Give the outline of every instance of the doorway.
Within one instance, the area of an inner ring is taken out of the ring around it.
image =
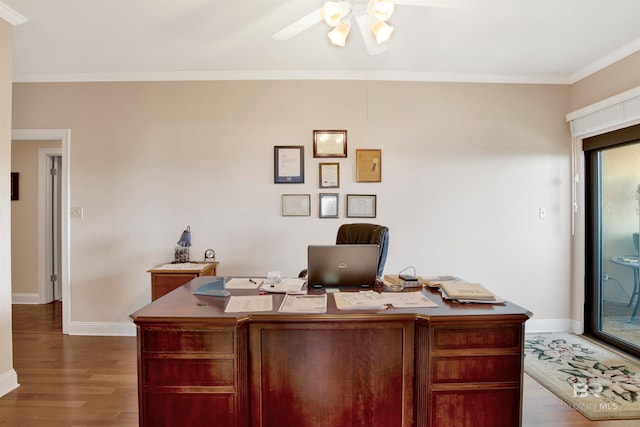
[[[595,337],[618,347],[640,357],[640,267],[638,259],[640,248],[639,236],[640,226],[640,125],[584,140],[586,183],[586,309],[586,331]]]
[[[55,141],[59,143],[57,148],[44,148],[38,151],[38,186],[37,206],[38,217],[37,224],[38,248],[35,254],[31,256],[37,256],[38,286],[37,297],[40,303],[56,300],[61,300],[62,321],[62,333],[69,333],[70,320],[69,259],[69,184],[69,157],[70,129],[39,129],[35,130],[21,129],[12,131],[12,142],[26,145],[30,141]],[[57,167],[56,179],[52,179],[50,171],[53,165]],[[20,236],[12,236],[12,253],[14,244],[19,244]],[[47,235],[56,237],[47,239]],[[56,211],[61,213],[56,215]]]

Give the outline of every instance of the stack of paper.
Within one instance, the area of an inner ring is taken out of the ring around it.
[[[273,286],[266,283],[262,284],[260,289],[267,292],[276,293],[299,294],[305,294],[307,291],[302,289],[306,281],[305,279],[295,278],[284,278],[279,282]]]
[[[426,286],[434,288],[439,288],[442,283],[447,283],[461,281],[461,279],[457,277],[448,275],[442,275],[440,276],[423,276],[419,277],[419,281]]]
[[[286,294],[279,309],[279,312],[297,313],[326,313],[327,309],[327,294],[317,295],[306,295]]]
[[[440,287],[443,298],[448,299],[455,300],[459,302],[492,303],[500,303],[505,302],[505,300],[496,296],[479,283],[475,283],[460,281],[455,282],[448,282],[440,284]]]

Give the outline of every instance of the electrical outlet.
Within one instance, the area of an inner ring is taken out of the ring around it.
[[[603,281],[607,281],[609,280],[609,276],[608,274],[604,274],[602,278]]]

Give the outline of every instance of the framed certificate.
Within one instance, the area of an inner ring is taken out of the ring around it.
[[[340,163],[319,163],[319,188],[340,188]]]
[[[347,130],[313,130],[313,153],[314,157],[347,157]]]
[[[304,146],[274,146],[274,183],[304,183]]]
[[[376,195],[346,194],[346,216],[350,218],[376,218]]]
[[[281,208],[282,216],[310,216],[310,194],[282,194],[282,204]]]
[[[338,207],[339,202],[338,193],[320,193],[319,196],[319,218],[338,218],[339,214]]]
[[[381,182],[381,170],[382,166],[381,157],[381,149],[356,149],[356,182]]]

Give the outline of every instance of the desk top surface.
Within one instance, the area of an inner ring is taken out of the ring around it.
[[[279,313],[278,309],[284,297],[284,294],[273,294],[273,310],[268,312],[234,313],[225,313],[224,309],[228,298],[197,295],[192,294],[201,286],[211,281],[213,277],[198,277],[137,311],[129,316],[137,323],[147,323],[181,321],[188,322],[199,322],[209,319],[215,319],[221,323],[233,324],[243,321],[311,321],[354,320],[397,320],[423,318],[433,322],[454,317],[464,320],[489,320],[494,316],[504,319],[506,317],[525,321],[532,316],[531,312],[510,302],[502,304],[464,304],[443,300],[439,292],[429,288],[418,289],[439,306],[434,308],[425,308],[370,310],[338,310],[331,295],[327,300],[327,312],[320,314]],[[231,290],[231,295],[257,295],[259,290]],[[309,294],[324,293],[324,290],[310,290]]]

